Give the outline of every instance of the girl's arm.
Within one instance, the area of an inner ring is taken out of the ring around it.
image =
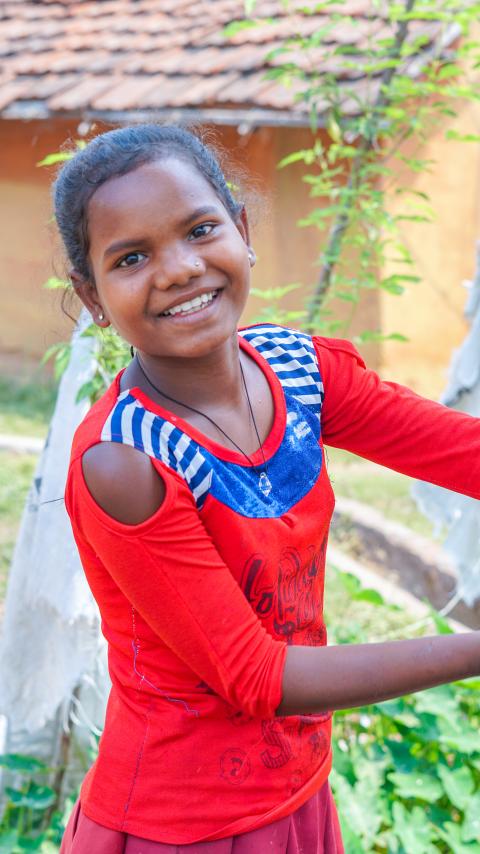
[[[82,479],[82,460],[74,462],[66,498],[81,551],[95,576],[98,558],[129,601],[163,641],[215,691],[248,714],[261,717],[322,712],[374,702],[480,673],[480,632],[378,644],[313,647],[288,646],[268,636],[204,528],[186,484],[161,467],[163,477],[144,455],[125,446],[101,443],[84,455]],[[108,620],[108,609],[120,607],[107,584],[103,611]],[[103,583],[103,572],[98,573],[97,585]]]
[[[367,369],[359,354],[349,342],[315,337],[313,341],[316,351],[325,392],[322,414],[322,436],[325,444],[345,449],[402,473],[480,499],[480,419],[453,410],[419,396],[401,385],[382,381],[375,372]]]
[[[276,715],[306,714],[367,705],[455,680],[480,675],[480,632],[470,632],[464,634],[429,637],[382,643],[320,647],[288,647],[283,679],[282,701]]]

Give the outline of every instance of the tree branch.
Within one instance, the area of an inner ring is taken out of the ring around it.
[[[317,314],[331,285],[332,276],[350,220],[350,210],[352,206],[351,194],[347,192],[347,196],[350,200],[343,211],[337,215],[329,233],[327,246],[323,254],[325,259],[321,269],[320,276],[311,301],[308,308],[306,327],[308,332],[314,332],[314,323]],[[353,160],[348,181],[346,187],[347,191],[354,188],[365,163],[366,157],[373,148],[374,133],[368,138],[364,137]],[[405,19],[401,20],[398,25],[392,50],[392,58],[400,59],[402,48],[408,36],[409,22],[408,16],[416,5],[416,0],[406,0],[405,7]],[[396,71],[396,67],[388,67],[380,77],[380,90],[373,106],[373,113],[388,105],[388,99],[386,91]]]

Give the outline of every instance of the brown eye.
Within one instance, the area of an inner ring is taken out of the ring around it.
[[[215,227],[215,225],[211,223],[204,223],[195,227],[191,232],[191,237],[195,239],[195,238],[199,238],[204,237],[209,235]]]
[[[132,252],[122,258],[117,265],[119,267],[131,267],[137,265],[140,261],[142,259],[146,257],[144,253],[138,252]]]

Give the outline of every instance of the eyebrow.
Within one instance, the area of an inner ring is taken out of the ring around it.
[[[108,257],[117,253],[123,251],[137,247],[144,242],[144,238],[135,238],[118,241],[112,244],[105,250],[104,257]],[[196,209],[185,218],[184,220],[180,221],[179,226],[184,228],[189,226],[194,221],[204,216],[218,214],[218,208],[209,204],[208,206],[202,206]]]

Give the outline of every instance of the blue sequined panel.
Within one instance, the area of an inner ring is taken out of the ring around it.
[[[202,508],[209,494],[238,514],[251,518],[265,518],[280,517],[305,496],[317,481],[322,465],[322,450],[319,444],[321,403],[323,399],[323,388],[312,343],[308,336],[279,327],[266,325],[240,332],[268,362],[277,375],[284,392],[287,413],[285,433],[277,451],[268,461],[268,478],[262,477],[263,466],[255,468],[219,459],[173,424],[148,410],[127,390],[120,395],[103,428],[101,440],[125,443],[160,460],[183,478],[191,490],[198,508]]]

